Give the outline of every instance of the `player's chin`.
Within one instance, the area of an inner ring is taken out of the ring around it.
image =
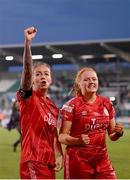
[[[97,92],[97,89],[96,88],[92,88],[87,90],[89,92],[94,92],[92,93]]]
[[[49,86],[45,86],[47,85],[43,86],[40,86],[40,89],[43,90],[48,90]]]

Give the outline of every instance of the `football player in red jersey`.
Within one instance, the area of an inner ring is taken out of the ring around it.
[[[63,163],[63,159],[61,145],[58,140],[56,125],[57,127],[58,109],[55,105],[47,96],[48,89],[52,81],[51,74],[51,70],[49,65],[44,63],[38,63],[33,66],[31,48],[31,43],[32,39],[36,36],[37,30],[33,26],[25,30],[25,43],[23,59],[23,69],[20,88],[17,93],[17,98],[19,103],[20,113],[21,141],[22,139],[21,150],[20,171],[20,175],[21,179],[55,179],[55,170],[58,171],[62,168]]]
[[[98,92],[98,79],[97,74],[93,68],[85,67],[80,70],[77,74],[75,81],[74,87],[74,91],[76,96],[63,105],[61,113],[62,124],[59,137],[60,142],[67,145],[65,153],[65,171],[64,173],[65,179],[116,179],[116,175],[109,158],[106,146],[106,130],[108,133],[108,135],[111,140],[114,141],[118,140],[123,134],[123,128],[121,124],[116,124],[114,119],[115,115],[114,109],[109,99],[102,96],[98,95],[97,90]]]

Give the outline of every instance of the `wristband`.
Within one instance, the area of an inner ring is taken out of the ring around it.
[[[27,91],[23,90],[20,88],[18,91],[20,95],[23,99],[25,99],[29,98],[32,94],[32,89],[31,89]]]

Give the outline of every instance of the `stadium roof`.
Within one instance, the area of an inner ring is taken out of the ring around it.
[[[51,1],[45,0],[30,0],[32,1],[24,0],[1,0],[0,11],[0,28],[1,26],[0,35],[0,72],[3,67],[20,65],[22,61],[24,34],[24,29],[30,26],[35,26],[38,30],[37,36],[33,41],[32,51],[34,55],[43,55],[43,60],[49,64],[72,63],[83,64],[89,61],[92,62],[108,61],[108,59],[113,60],[117,60],[117,56],[121,58],[129,61],[130,33],[130,13],[129,9],[130,5],[130,0],[105,0],[107,1],[101,0],[99,1],[95,0],[91,1],[91,0],[84,1],[78,0],[55,0]],[[53,59],[51,55],[59,53],[63,56],[61,59]],[[14,60],[10,61],[12,57],[8,57],[9,62],[5,60],[6,56],[13,56]]]
[[[130,43],[130,39],[124,39],[122,40],[118,40],[110,41],[112,40],[105,41],[107,40],[101,41],[80,41],[76,42],[60,43],[56,43],[36,44],[32,44],[32,54],[35,55],[40,55],[40,60],[38,61],[43,61],[49,63],[50,65],[53,64],[72,64],[70,63],[77,64],[86,64],[86,62],[92,62],[92,63],[111,60],[112,61],[118,59],[124,60],[126,61],[130,61],[130,55],[129,51]],[[22,63],[23,49],[23,45],[17,45],[12,46],[4,46],[0,47],[0,65],[3,66],[12,66],[21,65]],[[8,57],[12,56],[13,60],[9,59],[8,61],[7,55]],[[56,55],[54,58],[54,54]]]

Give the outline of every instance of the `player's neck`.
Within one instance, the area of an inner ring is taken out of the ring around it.
[[[36,90],[34,89],[35,92],[41,96],[45,98],[47,97],[48,91],[47,89],[43,90]]]
[[[88,103],[94,103],[97,97],[97,94],[95,93],[87,93],[86,95],[85,93],[84,100]]]

